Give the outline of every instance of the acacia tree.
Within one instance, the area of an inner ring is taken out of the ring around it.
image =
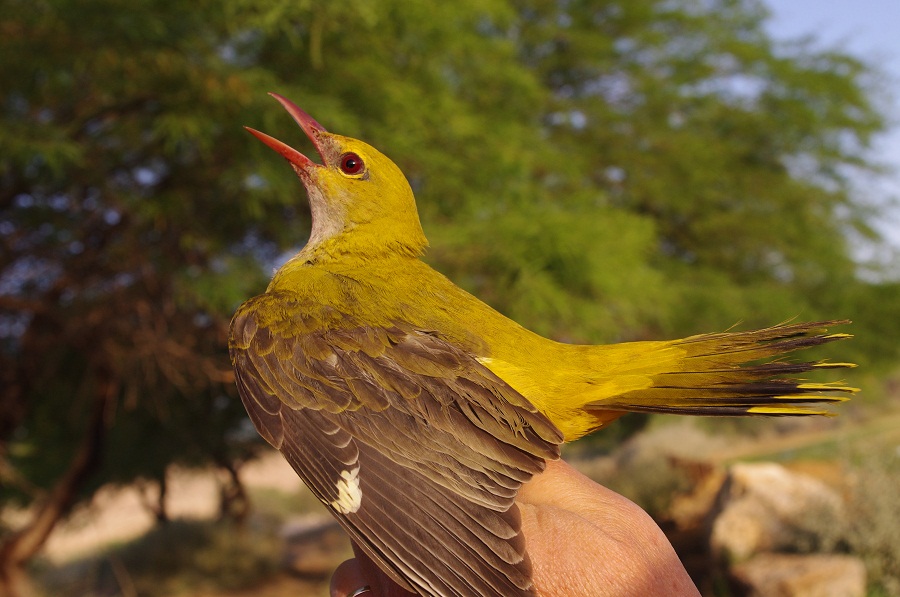
[[[562,339],[624,339],[728,325],[766,302],[816,310],[818,290],[836,282],[858,288],[841,230],[859,205],[841,175],[843,166],[866,166],[859,150],[882,122],[865,93],[865,66],[842,55],[801,49],[779,54],[764,35],[756,2],[476,1],[357,0],[351,8],[334,3],[240,1],[224,3],[135,0],[125,7],[112,0],[0,0],[0,377],[0,505],[32,505],[33,519],[0,538],[0,586],[9,592],[60,516],[104,482],[160,477],[169,463],[227,465],[252,453],[242,408],[234,396],[224,343],[230,314],[239,302],[263,290],[265,276],[282,250],[302,244],[309,226],[301,190],[281,161],[242,132],[242,123],[270,132],[303,148],[303,139],[276,105],[264,95],[273,89],[292,98],[332,130],[366,139],[395,159],[413,183],[437,266],[521,322]]]
[[[0,544],[0,587],[11,593],[21,580],[22,564],[36,553],[59,518],[103,482],[162,477],[167,464],[231,463],[252,451],[252,443],[234,437],[245,417],[233,391],[225,347],[229,309],[260,286],[264,275],[257,261],[266,246],[251,241],[255,234],[275,238],[271,216],[281,211],[284,202],[272,203],[276,188],[254,189],[249,179],[256,171],[239,122],[258,123],[257,71],[244,74],[219,54],[228,33],[209,6],[136,1],[123,10],[116,2],[3,2],[0,49],[4,57],[0,79],[3,91],[0,136],[0,339],[4,387],[0,401],[0,497],[5,505],[30,505],[31,518],[22,526],[6,530]]]

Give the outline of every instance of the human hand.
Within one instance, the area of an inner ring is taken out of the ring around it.
[[[534,584],[540,597],[559,597],[586,596],[623,597],[635,595],[678,597],[699,596],[698,592],[666,537],[650,516],[630,500],[592,481],[561,460],[548,463],[545,471],[523,485],[517,498],[527,550],[532,563]],[[397,586],[354,545],[355,558],[340,564],[332,579],[331,597],[349,597],[360,587],[369,586],[370,590],[359,597],[408,597],[412,594]]]

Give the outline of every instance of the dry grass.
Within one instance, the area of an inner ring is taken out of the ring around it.
[[[871,586],[878,595],[900,596],[900,458],[894,453],[870,455],[856,466],[849,503],[850,522],[846,537],[847,546],[850,552],[859,556],[865,561]]]

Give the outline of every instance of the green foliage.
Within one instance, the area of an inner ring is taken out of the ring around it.
[[[848,225],[862,225],[848,172],[850,166],[863,166],[859,151],[883,123],[862,86],[867,67],[849,57],[830,53],[814,54],[806,47],[776,47],[762,32],[763,9],[755,2],[722,2],[707,11],[698,3],[667,4],[650,2],[609,2],[600,10],[594,3],[574,3],[569,27],[561,31],[546,24],[559,16],[555,4],[542,4],[544,11],[525,31],[535,48],[554,47],[549,55],[535,53],[535,64],[554,91],[559,125],[551,129],[573,156],[585,159],[579,169],[605,190],[612,204],[655,221],[659,246],[654,264],[663,271],[675,295],[665,297],[673,314],[668,330],[697,329],[683,316],[711,312],[694,308],[708,302],[719,327],[755,314],[782,319],[815,309],[819,294],[837,285],[852,282],[853,267],[843,231]],[[789,308],[758,309],[763,299],[776,300],[790,295]],[[744,312],[735,319],[729,311]]]
[[[607,207],[591,209],[554,204],[534,204],[511,211],[485,214],[480,218],[441,229],[430,237],[436,246],[430,257],[453,279],[527,327],[546,335],[557,335],[569,341],[621,340],[626,330],[632,332],[655,323],[654,308],[664,295],[664,281],[658,271],[647,263],[653,251],[654,229],[650,220]],[[629,276],[609,276],[609,272],[618,269],[629,271]]]

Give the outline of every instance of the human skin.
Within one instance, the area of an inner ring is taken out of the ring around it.
[[[527,549],[532,562],[534,583],[540,597],[627,597],[636,596],[695,597],[699,594],[667,538],[648,514],[628,499],[592,481],[561,460],[547,463],[547,469],[522,487],[517,498]],[[354,546],[356,557],[341,564],[332,578],[331,597],[347,597],[360,587],[369,586],[371,591],[364,597],[408,597],[412,594],[397,586]]]

